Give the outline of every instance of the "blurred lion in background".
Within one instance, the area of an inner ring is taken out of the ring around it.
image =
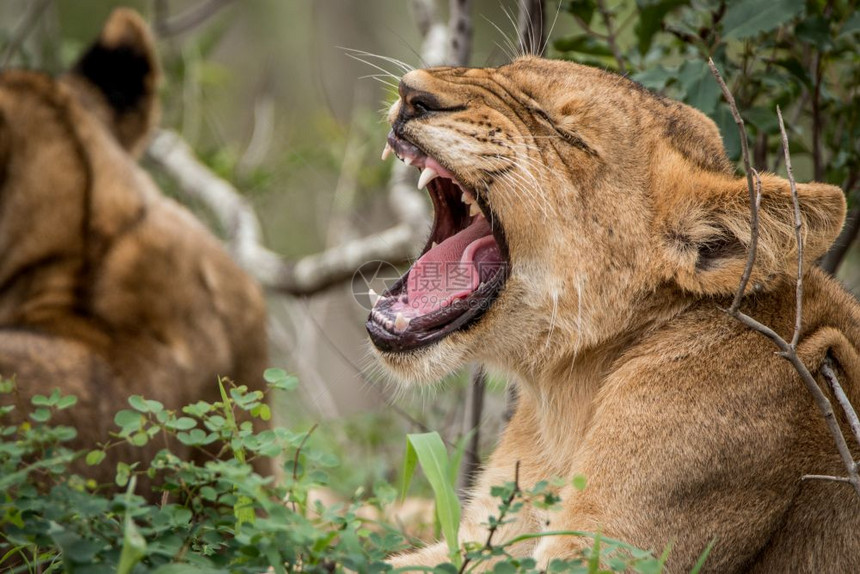
[[[100,36],[71,71],[57,79],[33,71],[11,70],[0,72],[0,376],[17,380],[15,393],[2,398],[15,403],[14,421],[25,422],[33,395],[49,395],[55,387],[78,398],[76,407],[57,412],[52,422],[74,426],[79,432],[71,448],[90,448],[109,438],[116,410],[126,408],[129,395],[140,394],[173,409],[198,400],[219,401],[218,375],[258,389],[266,360],[265,308],[261,289],[231,259],[214,236],[188,211],[163,195],[136,162],[159,116],[157,93],[160,75],[152,38],[143,20],[135,12],[120,8],[111,15]],[[122,444],[108,451],[108,460],[95,469],[85,469],[80,460],[74,468],[102,482],[112,482],[116,461],[148,460],[165,444],[155,440],[142,450]],[[191,455],[178,443],[173,450],[179,456]]]

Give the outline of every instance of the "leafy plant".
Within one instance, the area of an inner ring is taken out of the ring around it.
[[[202,464],[179,459],[167,449],[161,450],[150,465],[119,463],[115,480],[125,491],[103,488],[67,471],[70,462],[83,456],[92,464],[102,464],[105,445],[87,452],[72,452],[62,445],[75,435],[74,429],[51,425],[51,415],[59,409],[74,408],[74,399],[57,392],[48,397],[34,397],[30,421],[20,425],[0,425],[0,570],[14,572],[158,572],[261,572],[272,566],[275,572],[384,571],[384,557],[404,546],[403,537],[393,528],[358,516],[361,508],[377,502],[373,498],[351,501],[328,508],[309,504],[308,492],[327,483],[326,469],[339,462],[326,452],[306,447],[307,432],[276,428],[255,433],[250,421],[240,422],[239,412],[258,418],[268,417],[262,394],[223,381],[222,401],[213,403],[198,402],[175,411],[142,397],[130,397],[129,408],[116,413],[116,441],[140,446],[162,432],[198,449],[221,443],[223,459],[213,458]],[[278,484],[253,472],[252,461],[274,457],[282,460],[283,480]],[[161,504],[150,504],[136,492],[137,479],[143,476],[160,478]],[[278,369],[265,373],[271,389],[293,389],[296,380]],[[15,391],[14,381],[0,383],[0,398]],[[13,407],[0,407],[1,424]]]
[[[571,18],[577,31],[556,40],[549,56],[572,59],[625,73],[648,87],[696,107],[717,122],[731,158],[739,158],[739,137],[727,105],[721,100],[719,88],[708,71],[707,58],[712,57],[726,78],[733,80],[730,87],[748,126],[753,130],[754,167],[760,170],[778,170],[782,157],[774,109],[779,104],[789,121],[790,138],[799,178],[830,182],[843,188],[848,195],[857,189],[860,170],[860,107],[857,103],[857,87],[860,82],[857,46],[860,18],[852,1],[785,0],[639,0],[616,3],[609,8],[597,0],[569,0],[561,3],[562,11]]]
[[[450,458],[439,433],[408,434],[401,489],[401,498],[405,497],[415,470],[419,463],[435,494],[436,510],[449,551],[450,562],[425,571],[440,573],[456,573],[471,572],[492,563],[492,571],[498,573],[534,573],[543,572],[532,557],[523,558],[514,556],[510,551],[518,543],[545,537],[568,536],[591,539],[593,546],[584,550],[581,555],[568,560],[553,560],[545,572],[565,572],[591,574],[614,572],[633,572],[646,574],[661,573],[671,548],[666,548],[659,558],[646,551],[621,541],[604,537],[598,533],[567,530],[530,533],[500,541],[496,539],[498,529],[516,519],[516,515],[526,506],[548,512],[558,510],[561,502],[559,492],[566,482],[560,479],[541,481],[528,489],[522,489],[518,483],[519,467],[516,480],[491,489],[491,495],[499,500],[498,513],[488,517],[486,542],[468,541],[461,545],[458,531],[461,508],[454,490],[458,453]],[[690,574],[697,574],[704,565],[711,550],[712,544],[705,549]],[[585,476],[575,476],[571,484],[575,490],[584,490],[586,486]]]

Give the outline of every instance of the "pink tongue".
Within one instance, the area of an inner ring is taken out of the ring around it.
[[[416,315],[423,315],[437,310],[457,299],[467,296],[478,288],[480,281],[476,255],[487,246],[495,246],[495,241],[485,218],[480,217],[468,227],[429,250],[415,263],[410,271],[407,283],[408,304]]]

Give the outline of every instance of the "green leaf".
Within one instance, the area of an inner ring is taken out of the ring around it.
[[[140,413],[132,410],[124,409],[119,411],[115,414],[114,421],[116,425],[124,429],[134,430],[141,427],[144,420]]]
[[[72,406],[76,404],[78,400],[76,396],[71,395],[67,395],[59,399],[56,404],[56,408],[59,410],[63,410]]]
[[[833,36],[830,29],[830,21],[821,16],[814,16],[805,19],[799,23],[795,28],[795,33],[798,39],[814,46],[823,52],[828,51],[833,48]]]
[[[600,569],[601,547],[601,540],[600,535],[598,532],[594,539],[593,546],[592,546],[588,562],[588,574],[598,574]]]
[[[449,481],[449,463],[447,457],[447,452],[439,434],[435,432],[428,433],[407,435],[407,459],[416,456],[434,492],[436,509],[436,514],[440,522],[443,534],[447,543],[451,560],[459,566],[460,562],[458,533],[460,517],[460,504],[453,487]]]
[[[684,101],[706,114],[711,114],[714,110],[722,93],[705,60],[686,60],[679,70],[679,80],[684,93]]]
[[[758,106],[749,108],[741,113],[746,123],[753,126],[761,133],[767,134],[778,133],[779,128],[775,109],[770,109]]]
[[[142,396],[138,395],[131,395],[127,400],[130,406],[136,410],[143,413],[148,412],[149,409],[146,400]]]
[[[590,24],[597,7],[595,0],[571,0],[565,7],[567,12],[581,19],[586,25]]]
[[[675,9],[689,2],[686,0],[664,0],[656,2],[637,2],[639,5],[639,20],[636,26],[635,30],[638,41],[638,47],[640,54],[645,55],[649,50],[652,44],[653,38],[662,28],[663,21],[668,14]]]
[[[587,483],[586,477],[582,475],[575,475],[572,481],[572,484],[575,489],[579,491],[585,490]]]
[[[860,11],[857,11],[848,19],[842,27],[839,33],[840,38],[854,33],[860,31]]]
[[[723,19],[723,33],[725,39],[743,39],[752,37],[762,32],[773,30],[796,17],[804,8],[804,0],[771,0],[763,2],[762,0],[738,0],[729,4]]]
[[[251,412],[252,416],[257,417],[264,421],[269,421],[271,418],[271,412],[270,408],[267,404],[263,403],[254,408]]]
[[[106,455],[105,451],[101,450],[91,450],[86,456],[85,461],[87,465],[92,466],[98,465],[104,459]]]
[[[32,405],[37,406],[52,406],[52,403],[49,398],[43,395],[37,395],[32,396],[31,401]]]
[[[723,104],[719,105],[714,113],[710,115],[717,125],[720,131],[723,141],[724,147],[729,158],[734,161],[740,157],[741,149],[740,135],[728,104]]]
[[[555,49],[562,52],[573,52],[599,56],[611,56],[612,53],[609,47],[603,43],[599,42],[592,37],[587,35],[578,35],[556,39],[553,45]]]
[[[41,407],[36,409],[29,415],[31,419],[35,421],[40,423],[44,423],[51,419],[51,411],[47,408]]]
[[[298,378],[288,374],[285,370],[277,368],[270,368],[265,371],[263,376],[269,387],[287,391],[295,389],[298,385]]]
[[[189,417],[180,417],[165,424],[169,428],[177,430],[189,430],[196,427],[196,421]]]
[[[123,537],[123,544],[118,565],[116,570],[117,574],[130,574],[135,565],[145,556],[147,547],[146,542],[131,517],[130,512],[125,514]],[[136,484],[136,479],[132,478],[129,483],[127,491],[127,496],[130,500]]]
[[[641,72],[637,72],[630,77],[651,90],[659,91],[664,90],[670,80],[677,78],[678,69],[668,69],[660,65],[657,65]]]

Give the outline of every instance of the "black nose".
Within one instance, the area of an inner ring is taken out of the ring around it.
[[[402,103],[398,119],[399,121],[403,122],[421,117],[440,110],[440,104],[436,97],[427,92],[416,89],[408,85],[405,81],[401,81],[399,85],[399,92]]]

